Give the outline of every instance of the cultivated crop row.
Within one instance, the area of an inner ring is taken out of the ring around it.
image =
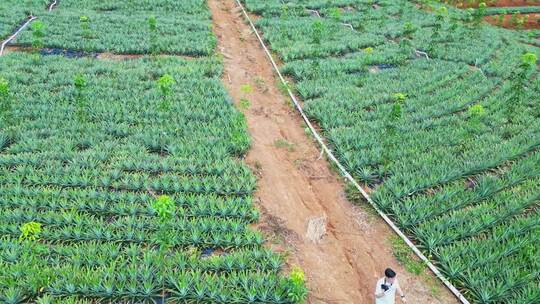
[[[441,5],[429,5],[407,1],[294,1],[284,4],[279,1],[245,0],[247,7],[262,16],[257,23],[266,40],[285,62],[282,71],[295,81],[294,88],[304,101],[306,111],[322,128],[326,138],[346,168],[372,192],[372,198],[418,245],[474,303],[535,303],[539,301],[540,255],[537,244],[540,221],[539,207],[540,199],[540,110],[538,99],[540,92],[537,63],[540,49],[523,42],[527,35],[482,24],[483,14],[477,10],[462,11]]]
[[[26,0],[22,1],[12,0],[3,0],[0,4],[0,42],[6,38],[11,34],[23,23],[31,16],[45,11],[48,1],[40,0]]]
[[[2,20],[0,35],[7,35],[31,14],[39,17],[15,42],[25,47],[23,52],[11,52],[0,59],[0,258],[0,303],[299,303],[306,297],[303,272],[297,269],[288,276],[281,274],[285,256],[264,249],[263,235],[249,227],[260,218],[251,197],[257,182],[249,168],[240,159],[251,145],[244,119],[234,107],[221,82],[222,62],[214,53],[216,39],[211,30],[210,14],[204,0],[63,1],[50,13],[43,2],[5,1],[0,4]],[[138,59],[97,59],[94,52],[133,53],[149,55]],[[82,59],[48,55],[51,51],[42,48],[61,48],[61,53]],[[157,55],[162,53],[199,56],[192,59]]]
[[[150,301],[163,292],[169,300],[215,301],[222,303],[258,301],[273,303],[290,303],[288,280],[278,275],[283,259],[262,249],[263,237],[246,226],[259,219],[249,196],[256,185],[249,169],[233,158],[246,152],[249,142],[242,116],[233,109],[220,83],[220,62],[214,59],[185,60],[172,58],[157,60],[144,59],[126,62],[98,61],[94,59],[66,59],[54,56],[37,57],[33,55],[9,54],[1,63],[5,83],[9,84],[9,92],[2,98],[7,110],[3,112],[0,185],[2,194],[0,216],[2,221],[0,246],[7,248],[2,257],[1,288],[3,302],[16,303],[31,299],[79,295],[83,297],[116,300]],[[38,243],[17,241],[27,223],[38,225],[34,233]],[[175,215],[165,222],[158,221],[164,209]],[[173,79],[164,91],[163,74]],[[161,252],[166,237],[167,253]],[[74,255],[57,254],[66,250]],[[156,205],[160,200],[167,208]]]
[[[216,45],[216,40],[211,31],[211,21],[206,2],[201,0],[177,1],[160,1],[152,2],[140,0],[121,3],[117,1],[84,2],[78,1],[64,1],[49,13],[45,8],[48,2],[33,0],[22,5],[15,1],[8,1],[0,5],[0,13],[2,17],[0,25],[0,36],[6,36],[31,14],[40,17],[33,27],[23,32],[15,42],[19,45],[35,47],[37,42],[39,47],[67,49],[88,52],[110,52],[128,54],[164,53],[181,55],[204,56],[211,55]]]

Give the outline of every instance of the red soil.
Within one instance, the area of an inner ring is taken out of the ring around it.
[[[536,6],[540,6],[540,0],[477,0],[474,4],[467,0],[461,0],[457,1],[447,1],[459,8],[463,8],[478,7],[478,3],[484,2],[490,7],[517,7]],[[500,15],[488,16],[484,18],[487,22],[493,25],[500,26],[505,28],[516,29],[540,29],[540,14],[536,13],[532,13],[530,14],[521,14],[518,16],[522,17],[528,15],[528,19],[526,23],[521,27],[518,26],[509,22],[512,16],[512,14],[505,15],[504,20],[501,25],[499,18]]]
[[[452,1],[451,3],[460,8],[477,7],[479,3],[484,2],[490,7],[517,7],[532,6],[536,6],[540,5],[540,0],[501,0],[491,1],[487,0],[481,1],[476,1],[476,3],[470,4],[468,0],[463,0],[461,1]]]
[[[501,27],[515,29],[540,29],[540,13],[533,13],[531,14],[520,14],[519,16],[520,18],[526,15],[528,15],[527,21],[521,28],[516,25],[511,23],[512,14],[508,14],[504,16],[504,20]],[[491,24],[501,26],[499,16],[491,16],[485,17],[485,20]]]

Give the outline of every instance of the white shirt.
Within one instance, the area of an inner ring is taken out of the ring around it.
[[[389,283],[385,283],[385,278],[383,277],[377,281],[377,284],[375,294],[378,294],[383,292],[384,291],[380,285],[385,284],[391,288],[388,291],[384,292],[384,296],[380,298],[376,298],[375,304],[395,304],[395,298],[396,290],[398,289],[399,285],[397,278],[395,279],[393,284],[391,286]]]

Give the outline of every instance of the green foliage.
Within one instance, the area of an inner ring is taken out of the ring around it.
[[[519,12],[515,11],[517,12],[512,13],[512,14],[509,20],[509,24],[513,26],[518,26],[520,16]]]
[[[156,213],[161,222],[166,222],[171,220],[175,214],[176,206],[172,198],[166,195],[161,195],[152,203],[152,207],[153,209]]]
[[[407,95],[403,93],[396,93],[394,94],[393,95],[393,99],[394,101],[391,112],[389,116],[389,119],[392,123],[399,120],[402,116],[402,105],[405,101],[407,97]]]
[[[416,26],[412,23],[413,22],[408,21],[404,24],[404,28],[403,31],[405,36],[410,39],[412,38],[412,36],[417,30]]]
[[[477,25],[481,24],[483,20],[484,16],[486,16],[486,10],[487,6],[485,2],[481,2],[480,4],[479,2],[478,8],[475,10],[474,15],[474,23]]]
[[[533,53],[526,53],[521,56],[521,61],[523,66],[527,68],[533,68],[536,66],[537,62],[537,55]]]
[[[392,107],[392,109],[389,116],[390,121],[395,121],[399,120],[402,116],[402,106],[400,102],[395,102]]]
[[[69,0],[62,3],[61,9],[57,9],[50,13],[46,13],[43,6],[37,6],[42,13],[38,14],[40,20],[47,25],[47,36],[42,46],[53,48],[71,49],[90,53],[95,52],[105,52],[125,54],[145,54],[158,52],[168,54],[195,56],[208,56],[213,54],[217,41],[216,37],[212,34],[212,21],[205,1],[197,0],[171,1],[167,0],[145,1],[120,1],[116,0],[92,1],[75,1]],[[30,31],[23,31],[17,38],[18,43],[25,45],[31,44],[34,40]],[[21,14],[17,20],[9,25],[9,31],[27,16]],[[11,12],[15,6],[21,5],[16,1],[10,0],[3,1],[14,1],[6,11]],[[3,14],[3,7],[0,6],[1,34],[4,21]],[[149,16],[155,16],[160,24],[150,24]],[[86,17],[81,20],[81,13]],[[155,30],[150,30],[155,26]]]
[[[86,16],[83,16],[79,17],[79,19],[80,22],[82,26],[83,24],[83,27],[87,27],[89,25],[89,21],[90,21],[88,17]]]
[[[493,16],[498,15],[498,18],[503,17],[505,16],[503,15],[513,14],[511,15],[516,14],[518,15],[523,14],[540,13],[540,2],[538,2],[537,5],[525,6],[497,7],[499,6],[487,7],[484,13],[488,16]],[[531,1],[537,1],[535,0],[528,0]]]
[[[9,98],[10,94],[9,86],[9,82],[5,79],[0,77],[0,119],[2,120],[3,124],[0,125],[0,128],[2,128],[2,125],[9,125],[11,116],[11,102]],[[0,143],[0,151],[2,150],[3,144]]]
[[[412,52],[414,48],[413,49],[412,40],[417,30],[417,28],[412,22],[408,21],[404,24],[403,31],[403,37],[399,43],[400,48],[403,54],[408,57]]]
[[[176,211],[176,206],[173,200],[169,196],[165,195],[160,195],[152,204],[152,208],[159,218],[160,224],[157,237],[157,241],[160,245],[160,254],[161,270],[163,274],[167,274],[167,270],[165,262],[167,251],[172,244],[173,234],[172,227],[172,221],[175,215]],[[165,278],[162,278],[162,288],[163,292],[162,296],[164,301],[165,293]]]
[[[285,149],[289,151],[290,152],[294,152],[296,148],[294,144],[284,139],[280,138],[281,139],[276,139],[274,142],[274,146],[281,149]]]
[[[76,114],[79,120],[83,120],[87,117],[85,112],[86,102],[84,94],[85,89],[87,85],[87,82],[83,74],[76,74],[73,81],[76,91],[75,96],[75,100]]]
[[[403,93],[394,93],[393,96],[394,102],[401,104],[404,103],[407,97],[407,95]]]
[[[23,224],[20,228],[20,233],[19,240],[22,241],[35,241],[39,238],[42,231],[42,224],[37,222],[28,222]]]
[[[485,111],[484,107],[480,104],[476,104],[476,105],[469,107],[469,115],[474,118],[479,118],[484,116],[485,115]]]
[[[150,16],[148,19],[148,28],[150,32],[150,51],[153,55],[154,54],[158,53],[158,39],[157,22],[157,18],[154,16]]]
[[[32,45],[35,49],[39,49],[43,47],[44,45],[43,38],[45,37],[45,33],[44,31],[45,27],[44,23],[40,20],[35,20],[35,21],[31,23],[32,37]]]
[[[396,236],[392,236],[390,239],[390,244],[392,248],[393,255],[395,256],[399,263],[403,265],[407,271],[416,275],[420,275],[425,271],[426,267],[418,258],[406,244],[402,239]]]
[[[441,39],[443,35],[442,30],[443,32],[443,26],[447,23],[448,11],[446,7],[444,6],[440,6],[435,12],[435,17],[436,21],[433,26],[433,31],[431,37],[432,40],[429,46],[429,52],[433,52],[439,39]]]
[[[222,62],[214,57],[190,59],[171,57],[122,60],[97,60],[93,58],[66,58],[62,56],[43,56],[37,68],[30,54],[10,52],[0,59],[1,76],[9,82],[9,94],[18,101],[13,103],[13,123],[0,131],[0,244],[1,258],[0,303],[49,301],[53,303],[118,302],[150,302],[163,294],[180,303],[197,299],[202,303],[246,303],[258,299],[267,303],[289,303],[286,279],[280,273],[284,258],[265,249],[263,236],[249,227],[260,218],[251,198],[257,180],[240,158],[250,144],[243,116],[233,107],[221,81]],[[19,242],[20,226],[30,221],[41,223],[45,228],[39,234],[39,243]],[[156,82],[163,75],[170,75],[176,84],[169,90],[170,112],[164,113],[155,107],[164,97]],[[74,109],[78,91],[82,91],[87,119],[81,120],[69,113]],[[162,223],[157,208],[165,215],[170,219]],[[154,198],[153,193],[167,197]]]
[[[505,18],[505,17],[504,13],[503,15],[499,15],[497,18],[497,23],[499,26],[503,26]]]
[[[2,78],[0,78],[0,98],[4,99],[8,97],[9,95],[9,83],[6,79]]]
[[[171,96],[173,91],[173,87],[176,83],[175,79],[170,75],[169,74],[165,74],[158,79],[157,84],[160,91],[162,95],[162,100],[159,106],[159,107],[162,111],[166,111],[169,110],[171,102],[170,99]]]
[[[520,63],[518,67],[513,71],[510,77],[512,83],[512,87],[513,99],[510,101],[506,111],[507,115],[507,119],[510,123],[515,117],[516,111],[525,100],[527,97],[528,92],[531,85],[530,80],[534,70],[536,69],[537,56],[533,53],[526,53],[520,56]]]
[[[88,39],[94,38],[93,37],[93,35],[90,24],[90,18],[86,16],[80,16],[79,19],[80,24],[82,31],[82,37]]]
[[[157,28],[157,18],[154,16],[150,16],[148,19],[148,27],[151,33],[152,32],[156,32]]]
[[[305,303],[308,294],[308,290],[305,284],[305,275],[302,269],[296,266],[291,270],[288,280],[289,286],[288,295],[288,299],[295,303],[301,304]]]
[[[162,76],[161,76],[158,81],[157,83],[162,95],[166,97],[170,96],[172,93],[172,89],[176,82],[172,75],[168,75],[170,74],[166,74]]]
[[[322,21],[318,20],[316,20],[316,21],[312,23],[312,35],[313,43],[318,44],[320,44],[322,40],[324,28],[324,25]]]
[[[4,122],[8,121],[10,114],[10,110],[9,89],[9,82],[5,79],[0,77],[0,118],[5,121]],[[4,145],[0,144],[0,151],[1,149],[2,151],[1,147]]]
[[[44,11],[45,6],[50,2],[45,0],[2,0],[0,3],[0,40],[7,38],[20,23],[31,15],[38,15]]]
[[[342,10],[338,7],[333,7],[335,8],[330,8],[328,11],[328,16],[331,18],[339,21],[341,18],[343,14]]]
[[[86,80],[84,76],[85,75],[80,74],[76,74],[78,75],[75,75],[74,80],[73,82],[76,89],[76,90],[80,92],[81,91],[86,87]]]
[[[240,87],[240,91],[244,94],[249,94],[253,92],[253,88],[249,84],[245,84]]]
[[[241,98],[239,103],[240,109],[245,110],[250,108],[251,104],[249,100],[245,98]]]
[[[441,17],[447,16],[448,14],[448,9],[444,6],[439,7],[436,11],[436,15],[437,13],[438,18]]]
[[[472,106],[468,108],[468,113],[470,117],[470,134],[474,134],[482,130],[481,125],[482,119],[486,116],[486,112],[484,107],[480,104],[477,104]]]

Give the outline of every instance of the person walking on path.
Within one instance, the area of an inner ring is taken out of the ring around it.
[[[385,271],[385,276],[377,281],[375,293],[375,304],[395,304],[395,298],[396,290],[400,296],[403,303],[406,303],[406,299],[404,294],[399,285],[399,283],[396,277],[396,273],[392,269],[388,268]]]

